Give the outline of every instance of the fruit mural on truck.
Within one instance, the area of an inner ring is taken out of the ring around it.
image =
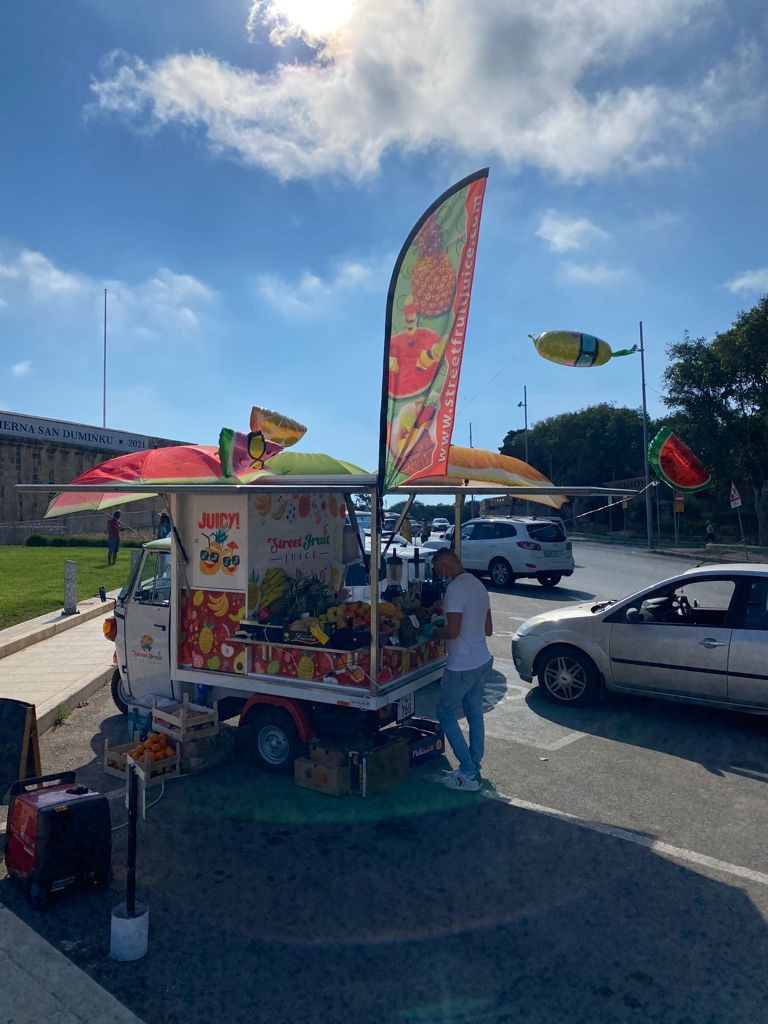
[[[179,664],[185,667],[240,674],[245,674],[247,661],[244,646],[234,641],[233,636],[245,614],[245,593],[196,589],[183,589],[181,593],[181,604],[179,642]]]

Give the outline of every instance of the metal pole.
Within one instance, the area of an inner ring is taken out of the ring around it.
[[[103,336],[103,419],[102,426],[106,428],[106,390],[107,368],[107,290],[105,287],[104,292],[104,313]]]
[[[527,385],[524,385],[524,398],[522,402],[518,402],[518,408],[523,407],[524,409],[524,444],[525,460],[527,465],[529,461],[528,444],[528,427],[527,404]],[[526,515],[530,510],[530,503],[525,501],[525,509]]]
[[[741,539],[744,546],[745,552],[745,559],[748,563],[749,557],[746,540],[743,529],[740,511],[740,506],[736,508],[737,514]]]
[[[136,768],[131,759],[128,759],[128,834],[126,911],[128,918],[134,918],[136,914],[136,864],[137,842],[138,792],[138,782]]]
[[[470,518],[474,518],[474,496],[472,493],[470,496]],[[469,425],[469,447],[473,449],[472,429],[472,425],[470,420]]]
[[[639,321],[641,370],[643,425],[643,445],[645,493],[647,548],[651,550],[653,545],[652,522],[652,506],[649,486],[650,482],[650,470],[648,454],[648,423],[646,397],[646,387],[644,363],[644,346],[643,323]]]
[[[659,488],[658,486],[655,487],[656,495],[656,511],[657,527],[658,545],[660,549],[662,547],[661,532],[660,506]]]

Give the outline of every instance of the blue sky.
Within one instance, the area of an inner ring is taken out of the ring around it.
[[[481,166],[490,166],[454,440],[494,449],[524,418],[517,405],[527,385],[529,422],[601,401],[640,406],[640,361],[633,356],[590,371],[561,368],[538,357],[526,335],[561,328],[593,332],[618,348],[637,342],[638,320],[645,324],[649,411],[658,416],[666,346],[684,334],[713,336],[768,290],[766,240],[766,61],[768,14],[760,0],[552,0],[536,4],[519,0],[151,0],[8,0],[0,12],[2,143],[0,150],[0,409],[101,424],[103,288],[109,294],[107,424],[125,430],[215,444],[221,425],[245,428],[254,402],[284,411],[309,425],[302,449],[328,452],[372,469],[376,465],[386,291],[396,254],[416,218],[447,186]]]

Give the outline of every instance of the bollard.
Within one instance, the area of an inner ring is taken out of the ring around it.
[[[71,615],[77,613],[77,563],[73,560],[67,560],[64,564],[64,602],[63,615]]]

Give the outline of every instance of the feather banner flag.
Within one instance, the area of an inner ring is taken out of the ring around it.
[[[387,299],[380,433],[379,477],[383,493],[412,480],[445,476],[447,471],[474,272],[482,208],[488,172],[487,167],[459,181],[439,197],[420,218],[408,236],[394,266]]]

